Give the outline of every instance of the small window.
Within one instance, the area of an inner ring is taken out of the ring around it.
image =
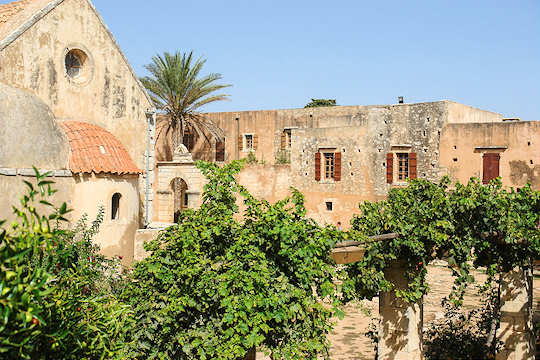
[[[121,195],[120,193],[116,193],[112,196],[111,205],[111,220],[118,220],[120,215],[120,203]]]
[[[72,51],[71,51],[66,55],[65,60],[65,64],[67,75],[71,78],[76,78],[80,75],[82,67],[82,61],[80,57],[76,52]]]
[[[324,170],[325,178],[328,179],[334,179],[335,171],[334,173],[335,167],[335,154],[333,153],[324,153]]]
[[[286,143],[287,149],[291,149],[292,145],[292,133],[291,129],[288,129],[285,131],[286,135]]]
[[[189,205],[189,196],[187,192],[185,192],[184,195],[184,207],[188,207]]]
[[[251,134],[246,134],[245,137],[245,144],[244,149],[248,151],[250,151],[254,149],[253,143],[254,145],[253,139],[253,135]]]
[[[329,211],[333,211],[333,203],[331,202],[327,202],[325,203],[326,205],[326,210]]]
[[[87,83],[85,82],[89,81],[92,74],[91,62],[87,54],[83,51],[79,49],[70,49],[66,54],[64,60],[65,69],[67,78],[75,83],[80,84]]]
[[[406,180],[409,176],[409,154],[407,153],[397,153],[398,163],[398,180],[402,181]]]
[[[216,142],[216,161],[219,162],[224,162],[225,160],[225,144],[224,140],[221,140]]]

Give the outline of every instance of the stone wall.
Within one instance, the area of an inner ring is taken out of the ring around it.
[[[121,256],[123,265],[128,265],[133,262],[135,233],[139,227],[139,202],[138,175],[117,176],[113,175],[91,175],[75,176],[73,190],[71,195],[73,210],[71,217],[75,223],[86,213],[90,221],[94,220],[100,206],[104,206],[105,212],[104,220],[94,240],[100,247],[103,254],[109,257]],[[115,193],[120,194],[118,218],[112,218],[112,198]]]
[[[447,169],[448,174],[454,179],[463,182],[474,176],[482,179],[482,157],[485,152],[494,151],[500,153],[500,174],[504,185],[514,187],[522,187],[529,181],[536,190],[540,189],[540,122],[535,120],[530,122],[510,122],[483,124],[450,124],[445,126],[442,131],[440,150],[440,162],[442,167]]]
[[[170,162],[157,162],[157,179],[155,192],[154,211],[154,217],[153,221],[163,223],[172,223],[174,219],[174,196],[172,186],[172,181],[177,178],[183,179],[187,183],[188,207],[196,209],[200,206],[202,190],[205,182],[205,180],[200,170],[196,168],[192,161],[185,162],[181,161],[172,161]]]

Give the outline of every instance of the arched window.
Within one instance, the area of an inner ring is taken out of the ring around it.
[[[111,205],[111,220],[115,220],[119,219],[120,213],[120,203],[121,195],[120,193],[116,193],[112,196]]]

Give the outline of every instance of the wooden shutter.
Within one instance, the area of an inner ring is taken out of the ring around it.
[[[216,161],[221,162],[225,161],[225,141],[223,140],[216,142],[216,157],[215,155]]]
[[[286,149],[286,145],[287,139],[286,133],[284,130],[281,135],[281,150]]]
[[[393,182],[393,153],[387,153],[386,159],[387,173],[386,171],[387,182],[388,184],[392,184]]]
[[[409,178],[412,179],[416,179],[417,177],[417,153],[409,153]]]
[[[500,154],[498,153],[485,153],[483,156],[483,184],[488,184],[491,180],[496,178],[499,176]]]
[[[253,135],[253,150],[257,150],[258,146],[258,135]]]
[[[315,179],[316,181],[320,181],[321,179],[321,154],[322,153],[319,152],[315,153]]]
[[[338,152],[334,154],[334,181],[341,181],[341,162],[342,154],[339,152]]]
[[[240,136],[238,138],[238,150],[241,151],[243,150],[243,138],[244,137]]]

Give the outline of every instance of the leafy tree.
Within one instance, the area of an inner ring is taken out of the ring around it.
[[[88,229],[85,216],[72,231],[64,230],[61,225],[66,221],[65,216],[69,211],[65,203],[56,209],[49,201],[49,197],[56,192],[51,188],[52,182],[46,179],[47,174],[41,174],[36,170],[36,185],[25,181],[28,192],[21,199],[20,207],[13,207],[17,220],[0,232],[0,349],[0,357],[10,359],[123,359],[122,351],[125,346],[123,342],[125,332],[130,326],[129,309],[118,302],[114,295],[115,281],[111,276],[119,265],[118,261],[107,260],[98,253],[99,248],[92,243],[92,238],[98,230],[103,218],[103,210]],[[36,209],[38,205],[44,206],[49,215],[40,215]]]
[[[201,71],[207,60],[202,58],[195,59],[192,52],[182,54],[178,52],[171,54],[166,52],[162,55],[157,55],[152,58],[152,63],[145,66],[151,75],[141,78],[141,82],[146,88],[157,109],[163,112],[168,116],[166,130],[166,135],[173,131],[173,147],[176,148],[183,140],[184,131],[189,128],[206,137],[209,134],[217,138],[222,137],[221,131],[212,123],[199,113],[200,108],[207,104],[228,99],[228,95],[214,93],[232,85],[219,84],[215,82],[222,79],[222,74],[212,73],[202,76]]]
[[[303,108],[323,107],[337,106],[336,105],[336,100],[334,99],[313,99]]]
[[[122,295],[124,300],[131,303],[139,326],[133,334],[133,345],[128,355],[135,359],[241,359],[254,347],[263,348],[272,353],[273,359],[318,359],[320,355],[328,359],[328,345],[326,336],[332,327],[331,317],[338,312],[339,301],[334,280],[340,278],[329,255],[338,233],[335,229],[319,227],[314,221],[306,218],[302,195],[297,192],[290,198],[271,205],[267,202],[254,199],[234,178],[241,167],[241,162],[234,162],[222,168],[210,163],[197,164],[208,178],[200,210],[185,211],[178,225],[170,228],[145,246],[151,256],[134,266],[131,284]],[[241,194],[246,208],[243,221],[238,220],[239,211],[235,194]]]

